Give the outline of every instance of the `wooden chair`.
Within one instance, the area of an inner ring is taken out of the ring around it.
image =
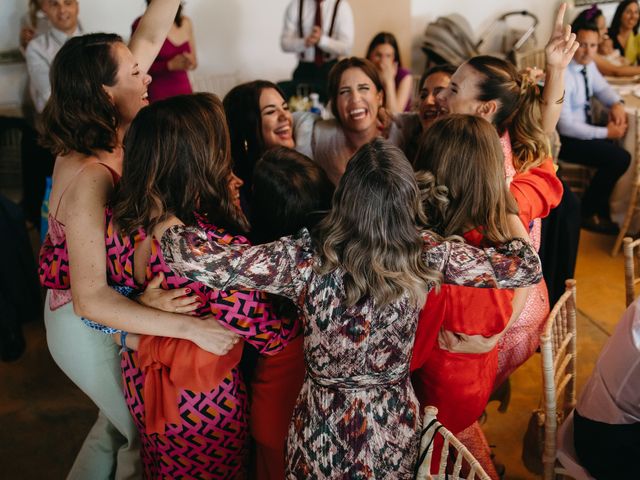
[[[618,253],[623,239],[627,234],[634,216],[640,209],[638,202],[638,195],[640,188],[640,109],[635,112],[636,123],[635,140],[635,153],[632,158],[634,172],[634,176],[629,197],[629,202],[622,225],[620,228],[612,249],[611,255],[615,257]]]
[[[436,419],[438,409],[433,406],[426,406],[425,411],[418,463],[418,469],[415,480],[469,480],[474,479],[491,480],[480,464],[460,441]],[[438,473],[432,475],[430,471],[434,444],[436,437],[442,437],[443,443]],[[447,468],[452,461],[452,473],[447,473]],[[467,476],[461,478],[461,473]]]
[[[623,250],[625,259],[625,281],[626,303],[627,308],[635,299],[635,288],[636,284],[640,283],[640,279],[635,276],[636,268],[640,263],[640,249],[636,250],[636,249],[640,244],[640,239],[634,240],[630,237],[625,237],[623,240]]]
[[[514,52],[514,61],[516,68],[520,71],[529,68],[538,67],[536,68],[544,69],[546,64],[546,58],[544,49],[534,49],[523,52],[518,51]]]
[[[544,480],[551,480],[555,478],[555,474],[560,472],[556,469],[557,439],[556,434],[558,426],[575,407],[576,399],[576,281],[570,278],[566,283],[566,291],[556,303],[549,315],[540,338],[540,345],[542,364],[544,399],[544,429],[543,476]]]

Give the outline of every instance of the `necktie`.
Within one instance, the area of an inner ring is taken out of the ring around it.
[[[321,4],[322,0],[316,0],[316,8],[315,13],[314,26],[322,28],[322,15]],[[321,66],[324,62],[323,53],[316,43],[315,48],[315,54],[314,61],[317,67]]]
[[[585,65],[581,71],[584,80],[585,86],[585,93],[586,97],[585,112],[587,123],[592,124],[591,111],[590,94],[589,89],[589,85],[586,66]]]

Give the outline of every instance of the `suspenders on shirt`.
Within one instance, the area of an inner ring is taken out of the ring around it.
[[[330,27],[328,34],[329,38],[333,36],[337,14],[338,8],[341,0],[336,0],[333,11],[332,16]],[[304,0],[299,0],[299,9],[298,24],[299,36],[304,39],[303,26],[303,8]],[[329,54],[324,53],[325,59],[328,58]],[[300,54],[300,58],[303,59],[303,54]]]

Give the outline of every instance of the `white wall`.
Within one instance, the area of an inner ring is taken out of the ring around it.
[[[240,81],[261,78],[276,80],[288,78],[296,64],[296,56],[280,52],[279,37],[285,8],[290,0],[187,0],[184,12],[194,21],[199,58],[198,74],[215,73],[219,74],[236,73]],[[554,11],[559,1],[554,0],[352,0],[357,25],[367,25],[368,29],[360,29],[360,35],[356,32],[356,47],[353,54],[362,54],[372,32],[384,28],[389,18],[388,29],[398,32],[402,44],[412,43],[412,69],[419,74],[423,70],[425,56],[420,50],[421,38],[427,23],[440,16],[455,12],[463,15],[471,24],[473,38],[477,37],[496,17],[509,10],[528,9],[539,17],[541,24],[537,31],[538,45],[544,45],[549,34]],[[80,0],[80,19],[86,31],[113,31],[128,39],[131,22],[144,10],[145,0]],[[19,29],[19,19],[26,10],[27,0],[0,0],[0,50],[16,48]],[[24,87],[24,65],[0,66],[0,103],[19,103]],[[606,5],[607,10],[611,10],[612,5]],[[404,31],[403,25],[411,26]],[[405,63],[409,60],[405,54]]]

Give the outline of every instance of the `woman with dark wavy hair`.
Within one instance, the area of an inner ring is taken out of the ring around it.
[[[621,55],[625,57],[631,65],[637,65],[640,54],[640,46],[638,43],[638,31],[640,20],[640,8],[637,0],[623,0],[618,5],[614,14],[609,31],[609,36],[613,42],[614,48],[620,51]]]
[[[304,228],[297,234],[266,245],[226,247],[208,240],[202,229],[177,226],[166,229],[161,241],[163,253],[176,272],[216,288],[255,288],[287,297],[302,308],[307,375],[295,407],[287,441],[287,476],[293,478],[316,476],[335,478],[369,477],[403,479],[413,478],[419,443],[420,411],[407,374],[417,317],[428,290],[443,280],[467,286],[514,288],[540,281],[540,266],[534,249],[519,238],[485,251],[459,242],[443,241],[427,231],[421,231],[416,222],[424,222],[420,191],[411,166],[399,149],[378,138],[362,147],[350,161],[334,195],[332,210],[311,233]],[[510,217],[508,237],[527,235],[517,217]]]
[[[51,67],[52,94],[43,112],[44,141],[57,156],[50,199],[49,234],[42,247],[40,258],[40,275],[42,284],[49,289],[44,314],[48,346],[54,360],[69,377],[99,408],[98,420],[87,437],[69,474],[69,478],[140,478],[140,460],[138,434],[122,395],[118,350],[108,335],[83,323],[80,317],[85,317],[116,329],[188,339],[220,354],[229,349],[233,338],[214,320],[201,322],[186,314],[194,309],[194,299],[183,297],[185,291],[177,291],[168,296],[150,291],[140,299],[160,306],[174,313],[161,312],[136,303],[109,287],[106,276],[104,207],[122,169],[122,140],[125,132],[136,113],[148,103],[147,90],[150,78],[146,73],[162,44],[179,4],[179,0],[154,0],[141,20],[139,28],[130,40],[129,48],[116,34],[93,34],[72,38],[61,48]]]
[[[279,146],[295,148],[295,140],[293,134],[293,119],[282,90],[274,83],[263,80],[257,80],[239,85],[230,90],[225,96],[223,100],[230,136],[231,152],[234,163],[234,171],[244,182],[242,193],[244,207],[248,207],[250,212],[253,175],[256,162],[267,150]]]
[[[176,274],[162,256],[157,240],[163,230],[173,225],[197,226],[205,232],[209,240],[226,245],[248,244],[242,233],[249,227],[240,208],[239,191],[242,181],[233,174],[227,131],[221,101],[212,94],[200,93],[157,101],[137,114],[126,135],[124,169],[113,200],[113,215],[107,209],[108,274],[112,282],[140,290],[156,275],[162,275],[164,288],[193,291],[199,300],[196,316],[213,315],[262,353],[273,356],[299,331],[296,316],[279,320],[263,293],[243,290],[214,290]],[[143,443],[142,457],[146,478],[239,478],[246,475],[249,403],[246,384],[238,367],[244,341],[223,357],[209,354],[186,340],[145,335],[140,339],[129,334],[129,343],[138,350],[121,354],[126,402],[135,421]]]

